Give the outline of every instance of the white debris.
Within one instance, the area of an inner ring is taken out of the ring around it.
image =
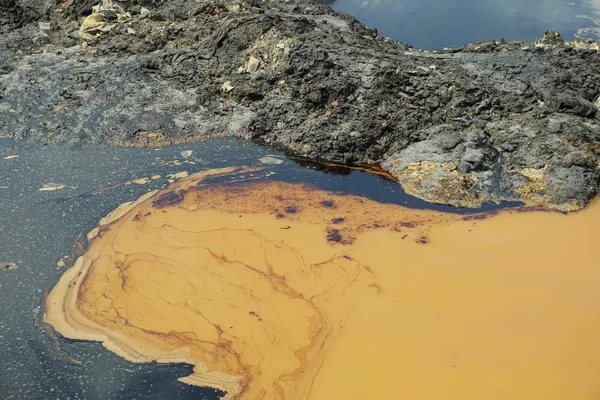
[[[42,188],[39,189],[39,191],[51,191],[60,190],[65,188],[65,185],[63,184],[49,183],[45,184],[44,184]]]
[[[185,178],[190,174],[186,171],[182,171],[177,173],[172,174],[168,174],[167,177],[172,179],[168,181],[171,182],[171,180]]]
[[[40,30],[51,30],[52,26],[51,27],[51,22],[39,21],[38,24]]]
[[[273,165],[279,165],[283,163],[284,161],[275,157],[267,156],[259,159],[260,162],[264,164]]]
[[[182,157],[187,159],[190,158],[193,153],[193,150],[184,150],[186,151],[182,151],[181,154]]]
[[[231,81],[227,81],[221,85],[221,90],[223,93],[227,93],[234,89],[235,88],[232,84]]]

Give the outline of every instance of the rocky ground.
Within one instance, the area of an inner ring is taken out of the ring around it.
[[[459,49],[425,52],[381,36],[347,16],[332,11],[328,7],[300,0],[175,0],[106,2],[100,12],[89,17],[97,0],[0,0],[0,136],[65,144],[81,143],[138,146],[152,146],[197,140],[220,135],[232,135],[273,144],[310,159],[347,164],[380,167],[395,177],[407,192],[433,202],[472,207],[484,202],[518,198],[562,210],[577,210],[598,194],[600,179],[600,128],[595,100],[600,91],[600,59],[597,43],[566,43],[552,32],[536,43],[506,43],[501,40],[472,44]]]

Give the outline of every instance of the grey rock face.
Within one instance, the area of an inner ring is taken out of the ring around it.
[[[599,193],[600,128],[596,107],[600,86],[600,58],[596,44],[566,44],[554,33],[539,43],[506,43],[502,41],[475,43],[459,49],[435,52],[417,51],[401,43],[381,37],[352,18],[308,2],[202,1],[121,1],[132,18],[126,21],[113,20],[110,32],[84,42],[77,35],[83,17],[91,12],[91,4],[83,0],[70,0],[66,6],[52,4],[49,13],[53,29],[42,34],[35,23],[44,12],[26,11],[22,4],[12,0],[4,5],[7,34],[0,35],[0,136],[69,144],[76,142],[115,145],[152,145],[194,140],[216,135],[234,135],[282,146],[303,157],[334,162],[380,166],[401,182],[408,191],[427,200],[469,207],[488,200],[521,199],[564,210],[578,209]],[[154,18],[140,15],[143,6]]]

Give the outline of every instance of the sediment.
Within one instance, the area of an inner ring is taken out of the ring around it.
[[[85,0],[50,1],[12,0],[0,4],[0,136],[62,144],[152,146],[202,140],[209,137],[227,135],[265,142],[306,158],[350,165],[371,165],[382,168],[396,178],[407,192],[429,201],[464,207],[478,206],[481,202],[519,199],[565,211],[580,209],[598,194],[600,142],[596,96],[600,93],[600,60],[597,43],[566,43],[553,31],[537,42],[508,42],[497,40],[471,44],[455,50],[422,51],[379,35],[353,18],[304,0],[294,1],[115,1],[111,7],[88,19],[96,2]]]

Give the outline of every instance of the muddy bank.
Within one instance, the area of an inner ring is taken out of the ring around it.
[[[350,18],[323,6],[301,1],[280,2],[236,1],[141,1],[117,2],[83,24],[95,1],[75,0],[53,3],[11,0],[0,5],[0,136],[66,144],[85,143],[136,146],[153,146],[227,135],[265,141],[304,157],[348,164],[369,164],[380,166],[397,178],[407,192],[432,202],[471,207],[487,200],[521,199],[563,210],[579,209],[598,193],[599,179],[600,131],[593,102],[600,91],[600,58],[593,43],[566,44],[553,34],[536,43],[506,43],[501,40],[446,51],[424,52],[382,37]],[[51,30],[40,29],[39,21],[51,21]]]

